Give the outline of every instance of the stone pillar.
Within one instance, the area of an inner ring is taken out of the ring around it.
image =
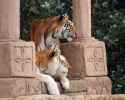
[[[20,22],[19,24],[20,20],[20,11],[19,6],[20,8],[20,4],[19,0],[0,0],[0,14],[1,12],[0,17],[0,41],[3,40],[17,40],[19,39],[20,31]]]
[[[35,75],[36,68],[35,65],[35,48],[33,43],[31,42],[27,42],[20,40],[19,41],[20,29],[20,0],[0,0],[0,98],[3,97],[13,97],[23,95],[29,95],[34,94],[32,95],[40,94],[42,93],[41,88],[41,82],[33,78]]]
[[[74,15],[73,13],[74,19],[73,17],[76,27],[76,31],[77,35],[76,40],[70,43],[62,43],[61,46],[62,52],[65,56],[71,65],[72,66],[70,70],[69,71],[69,78],[72,80],[83,80],[83,84],[86,89],[86,94],[101,94],[99,95],[106,94],[111,94],[111,82],[109,78],[107,76],[107,68],[106,55],[106,51],[104,42],[98,40],[91,37],[91,0],[73,0],[73,7]]]
[[[91,37],[91,0],[73,0],[73,17],[74,15],[73,20],[74,22],[76,27],[77,35],[77,39],[86,38],[87,38]]]

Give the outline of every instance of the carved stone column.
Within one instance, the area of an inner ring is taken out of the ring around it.
[[[74,18],[73,18],[75,23],[77,32],[77,36],[75,40],[73,42],[69,43],[62,43],[61,46],[62,52],[65,56],[71,65],[72,66],[70,70],[69,71],[69,78],[72,80],[83,80],[83,84],[86,89],[86,94],[111,94],[111,82],[109,78],[107,76],[107,70],[106,53],[105,46],[104,42],[98,40],[91,37],[91,0],[73,0],[73,7],[74,15],[73,13]]]
[[[17,40],[19,39],[20,31],[20,22],[19,24],[20,20],[20,13],[19,9],[20,5],[19,0],[15,1],[17,0],[1,0],[0,3],[0,14],[1,12],[0,17],[0,41],[3,40]]]
[[[79,39],[83,38],[87,38],[91,37],[91,0],[72,0],[73,2],[73,17],[74,15],[73,20],[74,22],[76,27],[77,35],[77,40],[79,37]]]
[[[35,76],[36,67],[35,66],[35,48],[33,43],[31,42],[26,42],[19,40],[20,32],[20,0],[0,0],[0,98],[3,97],[13,97],[22,95],[41,94],[41,82],[33,78],[31,78]]]

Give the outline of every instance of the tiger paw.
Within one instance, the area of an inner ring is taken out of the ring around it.
[[[66,77],[65,81],[63,80],[61,81],[62,87],[66,90],[70,89],[70,83],[68,79]]]

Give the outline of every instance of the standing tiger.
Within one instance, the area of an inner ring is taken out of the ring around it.
[[[32,24],[31,36],[31,40],[35,42],[36,48],[37,51],[41,50],[42,48],[42,50],[46,48],[51,48],[52,46],[57,44],[59,47],[59,39],[64,39],[68,41],[72,41],[72,40],[75,36],[74,32],[75,30],[74,24],[73,22],[69,20],[68,16],[56,16],[54,17],[49,17],[45,19],[39,20],[34,21]]]
[[[68,16],[57,16],[53,17],[50,17],[45,19],[34,21],[32,25],[31,36],[31,40],[34,41],[36,48],[36,65],[38,69],[37,74],[37,78],[46,83],[48,88],[49,93],[54,95],[58,95],[60,94],[59,90],[57,86],[57,84],[54,79],[54,77],[59,78],[60,81],[64,89],[69,89],[70,86],[69,81],[67,77],[68,69],[70,65],[68,63],[66,59],[63,55],[61,55],[59,44],[59,40],[62,39],[64,39],[68,41],[73,41],[71,40],[75,37],[74,30],[74,26],[73,22],[68,19]]]

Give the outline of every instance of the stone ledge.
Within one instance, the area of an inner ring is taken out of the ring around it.
[[[34,95],[38,95],[46,93],[46,91],[44,83],[41,83],[39,80],[31,78],[0,78],[0,98],[1,98],[5,97],[3,98],[12,97],[23,96]]]
[[[111,94],[111,90],[112,86],[111,85],[111,80],[107,77],[85,77],[84,79],[76,80],[70,80],[70,89],[68,90],[63,90],[65,91],[61,94],[70,95],[68,96],[83,95],[107,95]]]
[[[72,96],[68,96],[64,95],[58,96],[42,95],[33,95],[31,96],[23,96],[12,98],[0,98],[0,100],[125,100],[125,95],[88,95],[82,96],[84,95]]]
[[[111,80],[107,77],[87,77],[85,78],[84,79],[84,87],[88,88],[87,89],[87,91],[86,95],[110,95],[112,90],[110,89],[112,89]]]
[[[84,80],[80,79],[82,80],[70,80],[70,89],[68,90],[64,90],[63,94],[71,96],[78,95],[86,95],[87,91],[87,87],[86,89]]]

